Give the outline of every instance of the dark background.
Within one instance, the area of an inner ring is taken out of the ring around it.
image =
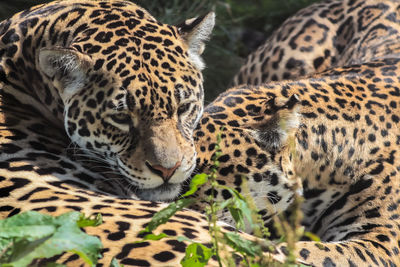
[[[265,40],[275,28],[279,26],[286,18],[300,9],[318,0],[137,0],[132,1],[146,9],[161,22],[171,24],[177,24],[189,18],[204,14],[211,10],[215,11],[217,15],[216,27],[212,37],[204,53],[204,58],[207,66],[204,71],[205,81],[206,103],[210,101],[219,93],[228,88],[233,77],[243,62],[247,55]],[[0,20],[6,19],[15,13],[34,5],[49,2],[48,0],[2,0],[0,3]]]

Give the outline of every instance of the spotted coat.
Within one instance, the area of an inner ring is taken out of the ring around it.
[[[394,0],[324,0],[304,8],[288,19],[256,50],[250,54],[234,79],[234,85],[245,84],[252,84],[256,85],[266,82],[287,79],[296,79],[303,76],[323,71],[329,68],[361,63],[391,55],[399,56],[399,35],[400,29],[399,2]]]
[[[304,214],[302,225],[309,231],[320,237],[323,242],[301,241],[296,244],[298,259],[313,266],[400,266],[400,164],[398,147],[400,142],[400,79],[399,75],[400,59],[392,58],[335,69],[319,74],[315,77],[293,81],[270,83],[258,86],[245,85],[233,88],[222,94],[207,107],[195,133],[199,154],[198,164],[200,172],[208,172],[215,149],[217,131],[222,133],[220,146],[223,151],[219,159],[218,182],[253,197],[263,219],[267,224],[273,215],[289,210],[296,191],[304,196],[304,201],[301,207]],[[213,193],[216,198],[222,200],[229,199],[232,195],[226,190],[219,190]],[[196,197],[205,197],[213,192],[208,186],[203,186]],[[225,213],[221,213],[220,218],[232,224],[232,219]],[[203,210],[203,204],[198,201],[193,208]],[[282,254],[287,251],[284,244],[280,246]]]
[[[132,195],[134,191],[141,199],[156,200],[166,200],[176,197],[180,190],[180,184],[188,178],[195,165],[196,154],[192,136],[192,132],[203,111],[203,94],[201,70],[204,66],[200,54],[214,24],[214,13],[188,21],[178,26],[171,26],[158,22],[145,10],[129,2],[116,0],[112,1],[57,1],[49,4],[37,6],[17,14],[0,24],[0,87],[2,94],[1,111],[0,115],[7,130],[0,141],[0,145],[13,156],[35,161],[35,157],[25,155],[52,143],[38,137],[47,128],[53,131],[58,143],[77,151],[76,156],[84,154],[97,166],[108,166],[108,175],[104,170],[98,179],[115,176],[115,181],[125,181],[121,186],[124,195]]]

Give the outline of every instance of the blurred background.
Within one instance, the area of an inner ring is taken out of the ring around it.
[[[288,17],[300,9],[319,0],[136,0],[131,1],[145,8],[155,17],[161,22],[171,24],[177,24],[189,18],[204,14],[211,10],[217,13],[216,27],[210,41],[207,45],[204,54],[204,58],[207,66],[204,72],[206,103],[210,102],[213,99],[221,92],[228,88],[232,79],[248,54],[264,41],[272,32],[277,27]],[[0,3],[0,20],[6,19],[15,13],[34,5],[49,2],[48,0],[2,0]]]

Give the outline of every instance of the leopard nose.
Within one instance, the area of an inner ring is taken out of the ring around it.
[[[171,168],[166,168],[160,165],[151,165],[147,160],[145,163],[148,168],[155,174],[159,176],[166,182],[172,177],[178,167],[180,167],[181,163],[181,161],[179,161]]]

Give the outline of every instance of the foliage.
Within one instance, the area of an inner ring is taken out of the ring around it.
[[[77,254],[87,263],[92,266],[96,264],[99,257],[102,244],[98,238],[86,234],[79,228],[90,226],[97,226],[102,223],[100,214],[93,218],[88,218],[77,212],[71,212],[55,217],[37,212],[33,211],[28,211],[0,221],[0,267],[19,267],[28,266],[34,259],[49,258],[67,251]],[[63,266],[55,263],[49,266]]]
[[[132,1],[145,8],[155,17],[160,21],[165,23],[174,24],[180,23],[186,19],[207,13],[211,10],[215,11],[217,15],[216,27],[211,40],[207,45],[204,56],[207,67],[204,72],[205,82],[206,100],[210,101],[229,86],[234,75],[242,64],[245,57],[266,39],[276,27],[278,27],[286,18],[300,9],[318,0],[204,0],[200,1],[184,0],[159,0],[155,1],[141,0],[132,0]],[[49,0],[15,0],[13,1],[4,1],[0,3],[0,20],[10,17],[14,13],[39,3],[50,2]]]
[[[201,244],[193,242],[193,243],[189,245],[186,249],[186,253],[184,258],[183,258],[181,262],[182,266],[195,267],[200,267],[205,266],[208,262],[212,255],[212,250]]]
[[[212,10],[217,13],[217,23],[212,38],[208,44],[204,54],[207,67],[204,72],[205,80],[206,100],[211,100],[228,87],[233,77],[243,62],[244,58],[267,38],[275,28],[281,24],[286,18],[301,8],[318,0],[205,0],[201,1],[183,0],[162,0],[154,1],[138,0],[133,1],[147,9],[155,17],[163,23],[176,24],[192,17],[206,13]],[[211,248],[179,236],[178,240],[192,242],[187,248],[185,257],[181,262],[183,266],[205,266],[212,255],[216,256],[220,266],[225,259],[224,264],[234,266],[233,257],[223,259],[220,253],[228,246],[239,255],[248,266],[266,266],[268,259],[264,259],[262,253],[264,247],[271,243],[263,244],[246,240],[236,233],[223,233],[217,223],[217,213],[222,209],[228,209],[236,222],[238,228],[242,229],[247,225],[253,228],[256,235],[264,237],[268,236],[268,230],[263,225],[251,199],[245,198],[235,190],[229,188],[232,198],[222,203],[214,201],[212,197],[208,199],[209,207],[207,211],[210,233],[213,239]],[[88,222],[69,222],[67,227],[60,224],[33,224],[28,227],[34,227],[37,231],[18,229],[19,233],[26,233],[28,236],[19,236],[11,229],[1,229],[2,225],[0,220],[0,262],[6,267],[5,262],[23,261],[28,263],[33,257],[28,255],[44,257],[63,252],[57,247],[53,247],[47,251],[50,255],[38,253],[35,249],[52,239],[60,229],[65,229],[77,235],[80,227],[88,226]],[[289,221],[278,216],[276,223],[279,232],[284,235],[283,240],[288,242],[289,254],[287,265],[294,264],[293,252],[295,243],[301,235],[305,234],[315,240],[319,238],[304,232],[302,228],[298,227],[301,216],[298,210],[301,200],[296,199],[292,216]],[[157,214],[143,232],[148,233],[144,239],[157,240],[167,237],[164,233],[157,235],[152,233],[159,225],[164,223],[178,211],[190,204],[191,200],[184,198],[172,204]],[[209,174],[200,174],[192,180],[191,189],[184,197],[190,197],[203,183],[210,183],[214,189],[223,187],[216,182],[216,175],[218,166],[219,146],[217,145],[214,159],[214,166]],[[15,0],[0,2],[0,19],[4,19],[16,12],[37,4],[51,1],[45,0]],[[73,242],[68,243],[72,246],[62,245],[63,249],[74,252],[94,264],[97,260],[99,244],[85,235],[85,239],[90,240],[87,247],[73,248]],[[61,223],[65,218],[77,216],[63,215],[55,218],[53,222]],[[27,247],[31,253],[22,253]],[[114,259],[111,266],[118,266]],[[45,221],[53,221],[48,217]]]
[[[212,158],[212,165],[208,174],[197,174],[191,181],[189,190],[178,200],[154,215],[151,221],[143,232],[149,233],[142,240],[159,240],[168,236],[163,233],[157,235],[152,233],[158,226],[167,222],[170,217],[183,208],[194,202],[190,197],[196,192],[199,187],[207,183],[211,186],[211,191],[217,190],[228,190],[232,196],[230,199],[223,201],[216,201],[212,192],[205,200],[208,204],[206,211],[211,239],[211,249],[205,246],[182,236],[178,237],[178,241],[187,241],[191,244],[187,245],[185,257],[181,261],[182,267],[190,267],[195,266],[201,267],[207,265],[209,259],[213,256],[217,259],[219,266],[235,266],[238,264],[232,260],[236,258],[242,259],[242,263],[246,266],[282,266],[282,264],[273,261],[264,255],[262,251],[273,250],[273,243],[263,238],[270,236],[269,233],[260,217],[256,208],[254,202],[251,198],[246,198],[234,189],[221,185],[217,181],[217,172],[219,165],[218,159],[221,154],[220,146],[221,138],[221,132],[217,136],[217,142],[215,146],[215,152]],[[301,198],[296,197],[293,206],[294,210],[290,219],[288,220],[281,217],[276,217],[277,230],[283,237],[280,242],[286,241],[289,251],[288,256],[283,266],[298,266],[294,255],[295,243],[304,235],[311,237],[316,240],[318,238],[309,233],[304,233],[304,229],[300,225],[302,215],[300,210]],[[218,212],[226,208],[230,213],[235,222],[236,229],[245,229],[246,226],[250,227],[258,238],[256,241],[246,239],[237,232],[227,232],[223,231],[217,222]],[[246,192],[247,185],[245,182],[243,186],[243,191]]]

